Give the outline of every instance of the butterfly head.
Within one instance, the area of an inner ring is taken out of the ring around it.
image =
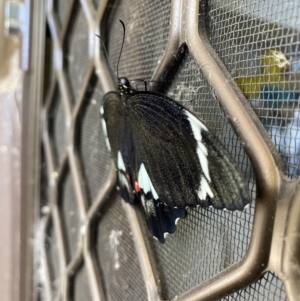
[[[128,94],[133,93],[133,90],[130,84],[128,79],[126,77],[122,77],[118,79],[118,84],[119,90],[122,96],[122,94]]]

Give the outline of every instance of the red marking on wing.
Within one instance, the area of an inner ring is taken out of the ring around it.
[[[134,184],[135,186],[135,192],[137,193],[141,192],[139,191],[141,190],[139,185],[137,181],[136,180]]]

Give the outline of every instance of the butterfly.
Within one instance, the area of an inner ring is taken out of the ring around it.
[[[159,242],[164,243],[167,235],[175,232],[177,222],[187,216],[187,207],[210,207],[232,211],[237,210],[242,210],[249,205],[249,194],[248,187],[240,173],[235,166],[229,154],[219,140],[207,127],[201,120],[179,103],[163,94],[150,91],[140,91],[133,88],[126,77],[118,78],[118,91],[107,92],[104,96],[100,110],[103,130],[107,147],[111,153],[117,168],[118,179],[117,184],[122,198],[129,203],[141,202],[145,212],[148,230]]]

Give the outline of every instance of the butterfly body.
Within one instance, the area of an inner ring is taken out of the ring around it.
[[[107,93],[104,97],[101,109],[102,123],[108,149],[110,149],[118,171],[118,184],[122,198],[126,201],[132,203],[139,200],[142,204],[146,215],[147,225],[149,230],[153,236],[163,243],[167,234],[175,231],[178,220],[186,217],[186,207],[195,207],[199,205],[203,207],[212,206],[217,209],[242,210],[249,202],[249,194],[247,186],[231,160],[229,155],[221,143],[196,116],[174,100],[162,94],[148,91],[138,91],[132,88],[127,78],[119,78],[119,91]]]

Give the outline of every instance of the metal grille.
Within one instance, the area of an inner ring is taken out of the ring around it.
[[[123,20],[126,26],[126,37],[119,68],[119,76],[125,76],[132,80],[153,78],[168,51],[169,29],[178,21],[184,29],[189,18],[185,16],[197,4],[195,0],[177,1],[86,1],[57,1],[48,5],[47,18],[50,33],[52,58],[50,67],[53,73],[43,106],[42,117],[43,121],[41,187],[41,212],[37,228],[43,244],[40,248],[41,300],[156,300],[161,299],[190,300],[192,294],[201,294],[192,300],[208,300],[207,287],[215,291],[214,282],[227,277],[231,270],[238,269],[250,257],[249,248],[253,254],[262,246],[253,239],[257,232],[266,233],[266,248],[260,250],[262,259],[250,280],[241,282],[237,278],[235,288],[217,293],[219,300],[287,300],[285,290],[279,277],[269,271],[272,267],[268,265],[273,223],[265,229],[261,220],[274,220],[275,208],[273,197],[265,214],[263,204],[269,196],[261,196],[255,182],[262,177],[250,162],[246,143],[234,120],[222,106],[222,97],[207,75],[185,33],[179,38],[187,44],[185,54],[177,60],[176,71],[164,82],[165,92],[197,114],[222,141],[247,180],[253,202],[246,212],[225,212],[212,209],[190,209],[188,217],[180,221],[176,232],[162,245],[153,240],[146,228],[144,215],[140,207],[133,208],[125,204],[114,193],[107,198],[114,184],[115,171],[106,148],[98,111],[104,93],[114,88],[108,79],[112,77],[105,66],[105,57],[98,54],[99,41],[94,35],[101,23],[101,36],[107,47],[109,60],[115,75],[123,32],[118,20]],[[199,36],[203,36],[203,27],[211,44],[231,75],[245,96],[274,142],[284,161],[286,173],[291,177],[296,177],[299,171],[297,137],[297,79],[298,57],[296,20],[293,16],[299,7],[294,5],[292,11],[275,0],[261,7],[261,1],[211,1],[200,1]],[[262,74],[270,80],[264,86],[260,68],[266,51],[274,48],[292,61],[291,69],[283,71],[274,83],[271,72]],[[260,79],[259,88],[248,97],[249,80],[256,76]],[[183,13],[176,19],[171,11],[176,6]],[[276,175],[280,167],[275,166],[272,171]],[[254,122],[253,112],[247,111]]]

